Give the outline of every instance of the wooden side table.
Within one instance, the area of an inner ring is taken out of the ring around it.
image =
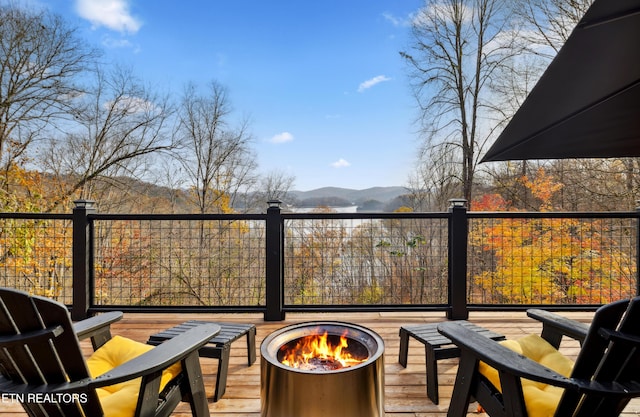
[[[451,340],[438,332],[437,328],[438,322],[418,325],[404,326],[400,328],[399,337],[400,335],[399,362],[403,367],[407,367],[407,361],[409,341],[410,336],[425,345],[426,371],[426,381],[427,395],[435,405],[439,403],[437,371],[437,361],[441,359],[455,358],[460,356],[460,350]],[[478,333],[497,341],[506,339],[503,335],[494,332],[476,325],[467,321],[462,320],[457,322],[468,328],[473,330]]]
[[[243,336],[246,335],[248,362],[249,367],[256,361],[256,351],[255,344],[256,326],[251,324],[214,322],[221,326],[221,331],[204,346],[199,351],[199,356],[204,357],[218,359],[218,366],[214,398],[214,402],[218,401],[225,393],[226,387],[231,343]],[[153,345],[157,345],[200,324],[207,323],[203,321],[191,320],[150,336],[147,343]]]

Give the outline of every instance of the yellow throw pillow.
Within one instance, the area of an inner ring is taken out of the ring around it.
[[[87,361],[90,374],[94,378],[152,349],[152,346],[119,336],[114,336],[111,340],[95,351]],[[106,417],[129,417],[134,416],[141,382],[141,378],[132,380],[98,389],[97,393]],[[163,372],[161,380],[160,391],[164,388],[169,381],[178,375],[181,371],[180,363],[176,363]]]
[[[532,334],[517,340],[506,340],[499,343],[512,350],[564,376],[569,377],[572,371],[574,363],[563,355],[539,335]],[[563,389],[546,384],[524,379],[522,379],[523,392],[526,406],[529,417],[552,417],[554,414],[561,397]],[[498,373],[495,369],[482,362],[479,365],[479,370],[496,388],[501,389]]]

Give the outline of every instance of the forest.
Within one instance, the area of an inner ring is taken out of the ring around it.
[[[558,188],[551,176],[540,171],[536,180],[526,184],[533,197],[543,202],[538,212],[515,210],[498,194],[484,195],[470,204],[472,211],[468,211],[467,270],[468,303],[493,305],[600,304],[634,295],[637,284],[637,216],[635,212],[587,213],[549,211],[554,188]],[[195,306],[260,307],[266,304],[266,229],[263,217],[231,213],[216,215],[172,216],[168,213],[133,217],[110,215],[92,221],[92,261],[91,284],[94,304],[101,306]],[[337,217],[327,208],[318,208],[314,213],[285,217],[283,227],[284,295],[286,304],[295,306],[416,305],[446,305],[449,301],[450,235],[448,212],[415,212],[405,206],[391,216],[386,213]],[[0,276],[3,285],[13,286],[68,302],[72,293],[72,226],[69,218],[23,218],[8,214],[2,217]]]

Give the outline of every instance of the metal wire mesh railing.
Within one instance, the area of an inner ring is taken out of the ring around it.
[[[637,216],[629,213],[493,213],[489,214],[469,213],[470,218],[468,266],[469,303],[496,305],[510,304],[515,305],[598,305],[636,295],[638,291],[637,268],[638,233]]]
[[[265,306],[264,236],[264,223],[247,218],[243,219],[215,216],[131,216],[123,218],[98,216],[94,222],[94,237],[95,305],[162,306]]]
[[[71,216],[60,214],[0,213],[0,286],[12,287],[35,294],[49,297],[64,303],[70,304],[72,300],[72,229]]]
[[[285,303],[290,306],[417,305],[445,305],[447,301],[447,250],[448,246],[447,219],[445,215],[422,218],[416,215],[408,216],[383,217],[379,215],[364,216],[322,214],[314,216],[288,216],[285,222],[284,275]]]
[[[460,206],[447,213],[282,213],[278,207],[270,208],[266,215],[118,215],[98,214],[90,208],[79,207],[70,215],[4,213],[0,215],[0,284],[51,297],[71,306],[73,315],[118,308],[130,311],[162,311],[174,308],[183,311],[260,311],[277,319],[286,311],[378,310],[382,311],[439,309],[461,318],[471,309],[505,309],[544,306],[585,309],[638,294],[638,212],[576,213],[468,212]]]

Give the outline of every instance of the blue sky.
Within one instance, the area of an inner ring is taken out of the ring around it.
[[[422,5],[422,0],[204,0],[198,1],[150,0],[34,0],[60,14],[81,30],[82,35],[105,51],[105,58],[133,68],[136,74],[150,84],[179,94],[188,81],[203,86],[214,79],[225,86],[238,119],[248,118],[261,172],[280,170],[295,177],[294,189],[307,190],[327,186],[361,189],[376,186],[405,185],[414,164],[418,143],[415,124],[416,108],[408,86],[406,68],[398,53],[409,46],[409,18]]]

